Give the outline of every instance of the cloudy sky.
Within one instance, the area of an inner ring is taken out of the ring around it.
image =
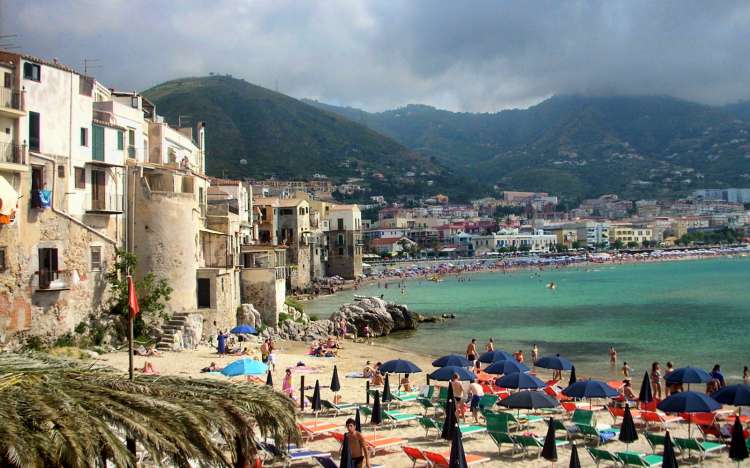
[[[750,99],[750,1],[631,0],[579,1],[263,0],[106,0],[102,1],[0,0],[0,34],[16,34],[15,42],[24,51],[82,68],[83,58],[98,59],[93,74],[106,85],[123,89],[143,89],[168,79],[214,73],[228,74],[295,96],[378,111],[417,102],[458,111],[491,111],[514,107],[526,107],[557,93],[667,94],[711,104]]]

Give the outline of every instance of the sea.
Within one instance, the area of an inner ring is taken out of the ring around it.
[[[470,339],[476,338],[481,351],[491,336],[496,348],[511,352],[522,350],[528,360],[533,343],[538,345],[541,356],[558,353],[574,362],[578,376],[612,379],[621,376],[620,367],[625,360],[638,377],[657,360],[664,366],[670,360],[676,367],[699,366],[709,370],[715,364],[720,364],[726,378],[731,381],[741,380],[743,366],[750,365],[750,257],[725,257],[711,259],[619,264],[587,264],[555,269],[526,269],[508,273],[491,272],[463,275],[463,280],[448,276],[441,282],[409,279],[402,290],[397,280],[369,284],[356,291],[347,291],[309,301],[304,311],[325,319],[342,304],[353,300],[355,295],[382,296],[386,300],[406,304],[410,309],[423,314],[455,314],[456,318],[433,324],[422,324],[417,331],[399,332],[378,340],[385,345],[438,356],[450,353],[463,354]],[[609,346],[614,346],[618,354],[617,369],[609,367]]]

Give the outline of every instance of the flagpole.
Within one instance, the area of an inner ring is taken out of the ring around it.
[[[133,346],[134,336],[134,322],[132,314],[127,307],[128,321],[128,333],[129,373],[129,380],[134,381],[134,362],[133,364],[134,356],[134,350]]]

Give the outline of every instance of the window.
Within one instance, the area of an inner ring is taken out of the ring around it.
[[[338,230],[344,230],[344,219],[342,218],[338,218],[337,221],[337,226]]]
[[[104,171],[98,170],[91,170],[91,182],[92,186],[91,191],[91,206],[92,210],[106,210],[106,175]]]
[[[343,256],[344,254],[344,249],[343,247],[339,247],[338,250],[338,254],[339,256]]]
[[[90,246],[90,262],[92,271],[101,271],[102,263],[102,246]]]
[[[40,151],[40,114],[36,112],[29,112],[29,149],[35,151]]]
[[[0,247],[0,271],[7,269],[6,256],[6,247]]]
[[[29,62],[25,62],[23,71],[24,73],[24,78],[39,82],[41,78],[41,65]]]
[[[38,248],[39,262],[39,269],[38,273],[39,277],[39,289],[49,289],[50,285],[58,276],[58,250],[55,248]]]
[[[5,72],[4,75],[4,88],[8,89],[12,88],[12,74],[7,72]]]
[[[86,174],[84,168],[76,167],[75,170],[75,189],[86,189]]]
[[[124,132],[122,131],[118,131],[117,134],[117,150],[123,150],[124,148]]]
[[[61,164],[57,166],[57,172],[58,178],[65,178],[65,166]]]
[[[88,147],[88,128],[82,127],[80,130],[80,145],[84,147]]]

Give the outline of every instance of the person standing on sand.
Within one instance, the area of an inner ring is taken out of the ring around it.
[[[473,338],[467,347],[466,352],[467,359],[473,363],[477,358],[476,340],[477,339]]]
[[[488,341],[486,346],[486,350],[487,352],[491,352],[494,351],[494,342],[492,337],[490,337]]]
[[[454,399],[456,404],[456,414],[464,420],[465,418],[465,405],[463,395],[464,397],[464,391],[462,382],[459,379],[459,374],[454,373],[451,379],[450,384],[452,388],[453,392]]]
[[[538,360],[539,356],[538,354],[539,354],[538,348],[536,344],[534,344],[531,351],[532,364],[536,362]]]
[[[478,418],[479,408],[479,403],[484,393],[482,386],[477,382],[475,380],[471,380],[470,383],[467,396],[470,401],[470,410],[474,419],[475,424],[479,424]]]
[[[282,384],[282,392],[286,395],[291,399],[293,399],[293,394],[292,377],[292,373],[290,368],[286,368],[285,375]]]
[[[348,418],[345,423],[347,431],[345,435],[348,443],[354,468],[371,468],[369,455],[365,440],[362,434],[356,430],[355,420],[352,418]]]

